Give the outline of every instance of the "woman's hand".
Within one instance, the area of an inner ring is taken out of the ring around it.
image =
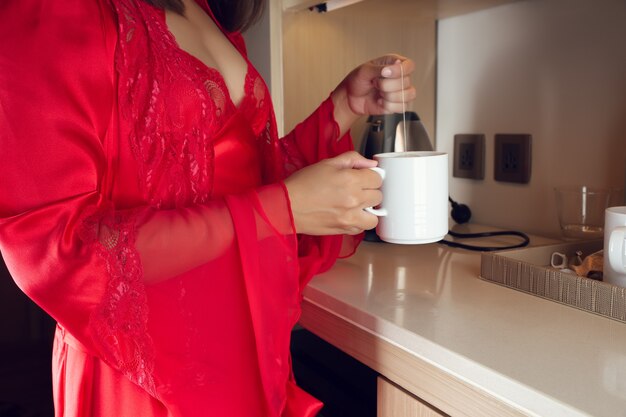
[[[382,183],[381,176],[368,168],[376,166],[376,162],[365,158],[353,151],[311,165],[298,171],[285,180],[285,185],[289,194],[294,221],[297,233],[317,235],[356,234],[376,226],[378,221],[376,216],[363,210],[363,208],[378,205],[383,198],[379,189]]]
[[[361,65],[348,74],[331,95],[335,108],[335,119],[339,125],[343,135],[358,117],[364,115],[376,115],[392,113],[401,113],[404,108],[403,104],[414,100],[416,96],[416,91],[411,81],[411,75],[414,71],[415,65],[413,61],[400,55],[390,54],[372,60]]]

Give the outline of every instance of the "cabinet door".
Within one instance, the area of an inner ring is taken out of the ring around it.
[[[386,379],[378,376],[377,391],[377,417],[444,417],[448,415],[436,409],[400,388]]]

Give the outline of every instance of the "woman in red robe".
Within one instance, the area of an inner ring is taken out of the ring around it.
[[[329,268],[337,258],[355,249],[361,230],[375,226],[376,218],[361,209],[380,202],[380,178],[367,168],[376,164],[353,153],[348,128],[358,116],[399,110],[402,95],[410,100],[416,94],[408,78],[401,82],[400,73],[411,74],[413,62],[391,55],[366,63],[350,73],[310,117],[279,140],[268,90],[247,57],[239,32],[260,9],[262,1],[207,0],[3,0],[0,9],[0,250],[18,286],[58,322],[53,355],[54,402],[57,417],[116,416],[151,416],[306,417],[315,415],[322,405],[295,385],[290,368],[289,337],[300,313],[301,290],[313,275]]]

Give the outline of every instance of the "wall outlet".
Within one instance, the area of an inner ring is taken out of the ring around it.
[[[480,180],[484,179],[484,168],[485,138],[484,134],[456,134],[454,137],[454,150],[453,173],[453,177],[476,179]]]
[[[531,169],[531,142],[532,136],[528,134],[495,134],[495,150],[494,179],[497,181],[519,183],[527,183],[530,181]]]

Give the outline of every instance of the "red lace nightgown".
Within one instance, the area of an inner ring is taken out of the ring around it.
[[[2,0],[0,8],[0,250],[17,284],[58,322],[53,358],[54,392],[57,416],[211,416],[244,417],[313,416],[320,403],[296,387],[290,374],[289,337],[300,311],[301,290],[311,276],[330,267],[340,252],[342,236],[318,238],[295,235],[283,178],[301,167],[352,148],[349,136],[339,139],[331,100],[325,101],[316,112],[283,139],[278,139],[268,91],[255,69],[249,65],[243,101],[235,106],[220,74],[178,48],[166,26],[163,12],[136,0]],[[228,36],[244,54],[240,35]],[[144,276],[159,277],[158,283],[145,284]],[[197,1],[209,13],[206,3]]]

